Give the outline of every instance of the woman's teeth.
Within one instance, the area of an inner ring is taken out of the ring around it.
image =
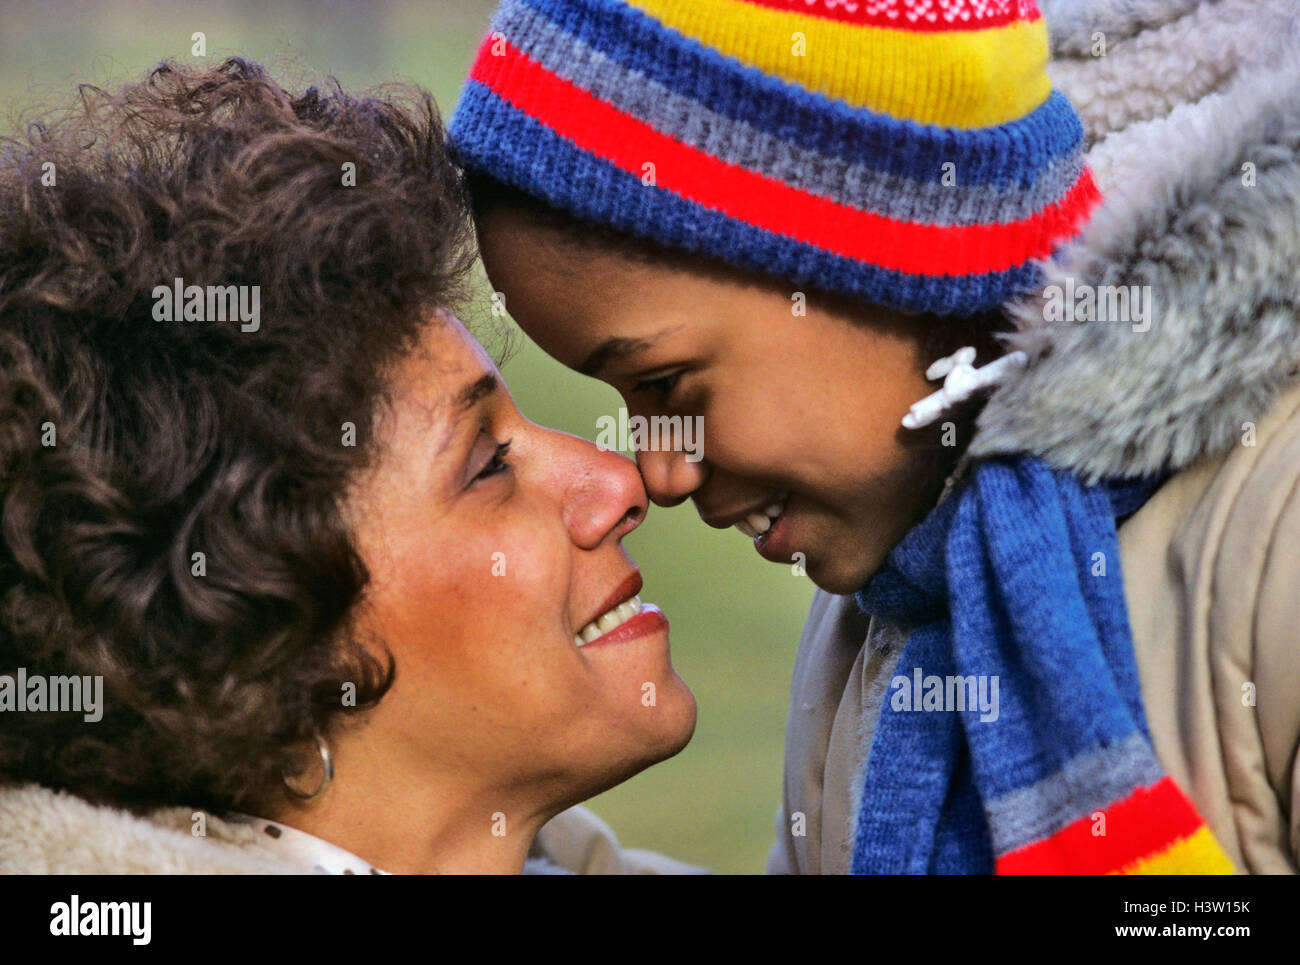
[[[634,596],[629,600],[625,601],[587,625],[573,638],[576,646],[581,647],[621,625],[641,613],[643,606],[639,596]]]
[[[755,513],[750,515],[745,519],[735,524],[738,529],[748,537],[752,539],[756,538],[769,530],[780,516],[784,509],[789,493],[785,492],[780,494],[774,502],[766,507],[762,513]]]

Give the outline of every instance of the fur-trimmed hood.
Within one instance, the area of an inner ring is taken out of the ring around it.
[[[1028,451],[1088,481],[1181,469],[1242,442],[1244,424],[1257,422],[1283,387],[1300,373],[1300,9],[1293,0],[1040,0],[1052,36],[1054,81],[1072,101],[1084,122],[1091,166],[1105,199],[1082,237],[1047,267],[1047,287],[1012,307],[1017,328],[1008,345],[1028,352],[1030,364],[1007,379],[985,404],[965,460]],[[1053,297],[1102,290],[1102,286],[1135,286],[1152,297],[1150,318],[1044,320]]]

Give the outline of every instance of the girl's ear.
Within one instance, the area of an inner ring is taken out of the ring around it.
[[[956,318],[927,315],[915,315],[917,324],[924,327],[926,333],[923,343],[923,351],[927,365],[941,358],[951,355],[964,345],[976,348],[976,367],[981,367],[1005,354],[1002,336],[1015,330],[1014,321],[1002,310],[993,310],[981,314]]]

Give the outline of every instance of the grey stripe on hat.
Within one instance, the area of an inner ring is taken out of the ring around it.
[[[943,185],[939,169],[933,181],[916,181],[812,151],[714,111],[621,64],[568,33],[521,0],[505,0],[493,22],[493,28],[546,69],[666,135],[714,157],[824,198],[900,221],[950,226],[1007,223],[1028,219],[1062,197],[1075,185],[1086,164],[1081,152],[1073,152],[1046,167],[1031,188],[961,185],[961,170],[954,170],[955,185]]]
[[[1134,734],[1109,746],[1070,761],[1057,773],[1026,787],[1005,794],[985,803],[995,854],[1001,855],[1050,836],[1081,818],[1106,808],[1139,787],[1148,787],[1165,776],[1147,741],[1141,734]]]

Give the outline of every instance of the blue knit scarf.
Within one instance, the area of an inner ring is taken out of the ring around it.
[[[1145,719],[1121,574],[1117,524],[1140,507],[1167,476],[1090,486],[1032,456],[977,462],[966,479],[896,546],[879,572],[856,594],[862,610],[910,631],[882,708],[866,769],[852,858],[853,873],[985,873],[1024,870],[1116,870],[1157,853],[1147,838],[1114,836],[1102,847],[1083,841],[1078,822],[1118,804],[1168,816],[1169,800],[1152,798],[1152,786],[1175,788],[1154,757]]]

